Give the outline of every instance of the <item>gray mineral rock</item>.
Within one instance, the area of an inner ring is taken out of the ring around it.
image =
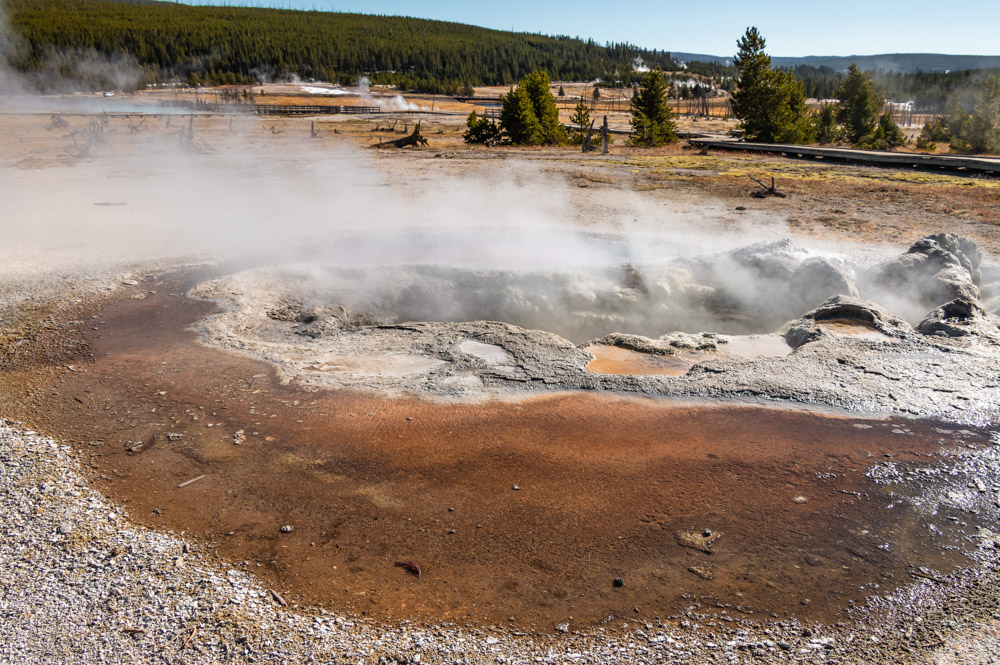
[[[825,257],[812,257],[802,262],[795,271],[792,281],[799,302],[803,308],[812,307],[833,296],[842,295],[857,298],[859,293],[854,281],[854,277],[850,269],[839,260]]]
[[[943,233],[926,237],[914,243],[906,253],[873,269],[868,276],[873,287],[888,290],[902,297],[907,297],[926,306],[933,307],[955,299],[978,300],[980,296],[979,287],[981,280],[981,254],[973,241],[955,234]]]
[[[800,319],[789,324],[784,334],[787,342],[793,349],[821,338],[824,334],[817,324],[823,321],[854,321],[868,326],[889,336],[896,337],[904,336],[913,330],[906,322],[892,315],[876,303],[859,298],[842,295],[838,295],[828,299],[818,307],[808,312]]]
[[[994,317],[990,316],[978,302],[960,298],[940,306],[931,311],[920,323],[917,327],[917,331],[926,335],[937,335],[943,333],[950,337],[961,337],[969,335],[994,336],[998,333],[997,323]]]

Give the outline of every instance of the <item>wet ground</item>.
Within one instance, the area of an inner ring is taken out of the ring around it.
[[[76,444],[88,454],[97,486],[128,506],[134,520],[207,540],[230,561],[243,562],[289,599],[388,620],[418,618],[546,631],[566,620],[573,628],[599,625],[609,617],[677,618],[698,612],[737,622],[775,616],[836,623],[867,598],[963,566],[978,526],[991,524],[993,487],[988,478],[981,491],[953,465],[957,455],[986,447],[989,433],[927,422],[851,418],[798,410],[574,393],[473,404],[447,404],[281,385],[269,364],[200,344],[192,326],[216,306],[183,296],[194,279],[175,277],[143,284],[146,298],[122,300],[79,327],[93,355],[38,394],[33,423]],[[972,488],[971,496],[947,508],[935,498],[950,488]]]

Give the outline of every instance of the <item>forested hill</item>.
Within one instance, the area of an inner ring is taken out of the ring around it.
[[[396,84],[410,90],[453,93],[467,85],[512,84],[534,69],[543,69],[555,80],[618,79],[630,84],[636,57],[649,66],[671,67],[670,53],[621,44],[604,46],[578,39],[498,31],[442,21],[326,12],[230,7],[192,6],[163,2],[116,0],[3,0],[15,41],[7,56],[11,66],[27,75],[36,87],[49,90],[72,81],[88,89],[137,86],[173,80],[211,84],[234,84],[290,76],[351,84],[363,74],[376,83]]]

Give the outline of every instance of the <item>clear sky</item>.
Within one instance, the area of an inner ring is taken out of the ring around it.
[[[694,0],[577,0],[573,2],[547,2],[536,0],[462,0],[454,2],[426,0],[186,0],[192,4],[219,4],[325,10],[439,19],[505,30],[592,38],[599,42],[628,42],[647,48],[728,56],[735,54],[737,40],[749,25],[756,25],[767,40],[767,51],[774,56],[847,55],[918,52],[978,55],[1000,55],[1000,0]]]

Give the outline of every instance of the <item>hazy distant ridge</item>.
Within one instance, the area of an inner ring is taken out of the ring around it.
[[[904,53],[858,56],[820,56],[786,57],[772,56],[773,64],[778,67],[794,67],[798,65],[827,66],[839,71],[846,71],[851,63],[856,64],[862,69],[873,71],[881,70],[905,73],[986,69],[1000,69],[1000,56],[977,56],[922,53]],[[677,60],[684,62],[698,61],[707,62],[716,61],[731,65],[732,56],[721,56],[673,51],[672,55]]]

